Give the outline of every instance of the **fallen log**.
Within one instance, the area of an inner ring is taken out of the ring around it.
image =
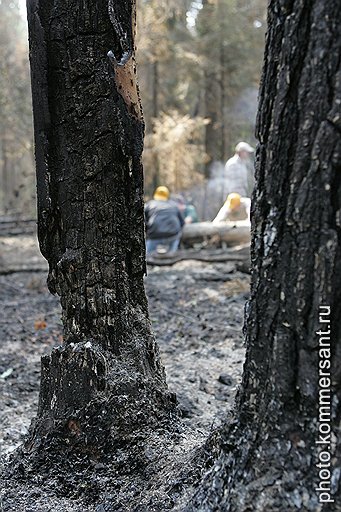
[[[147,264],[151,266],[170,266],[181,261],[192,260],[214,263],[225,262],[230,262],[235,263],[243,269],[248,269],[250,265],[250,247],[248,243],[231,249],[215,250],[181,250],[171,254],[167,253],[163,254],[154,253],[147,256]]]
[[[36,225],[36,220],[31,218],[9,217],[0,217],[0,236],[16,236],[26,234],[35,234],[37,226]]]
[[[18,273],[34,273],[47,272],[48,270],[48,266],[46,265],[33,266],[29,265],[17,265],[19,266],[9,267],[1,267],[0,265],[0,276],[4,275],[8,275]]]
[[[196,243],[203,243],[206,245],[221,245],[232,246],[250,243],[250,223],[247,221],[237,221],[233,222],[225,222],[214,224],[211,222],[203,222],[185,225],[182,234],[181,241],[186,248],[192,246]]]

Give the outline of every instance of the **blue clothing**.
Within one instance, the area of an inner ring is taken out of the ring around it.
[[[170,240],[171,239],[147,239],[146,244],[146,249],[147,255],[157,250],[157,247],[160,245],[166,246],[168,249],[168,253],[176,252],[179,246],[181,235],[177,237]]]
[[[184,219],[177,205],[172,200],[156,200],[154,199],[146,203],[145,208],[145,213],[146,233],[147,239],[165,239],[181,235],[181,231],[184,224]]]

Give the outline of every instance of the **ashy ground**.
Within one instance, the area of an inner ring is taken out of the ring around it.
[[[0,506],[1,511],[61,512],[94,511],[146,511],[180,510],[191,491],[196,472],[205,472],[205,467],[190,469],[191,461],[200,459],[205,442],[231,409],[241,375],[244,353],[242,334],[243,310],[249,291],[249,275],[236,270],[236,263],[212,263],[193,261],[182,261],[172,266],[150,267],[146,282],[151,318],[166,370],[170,390],[177,394],[181,416],[175,428],[146,435],[128,454],[118,449],[109,472],[107,466],[96,464],[87,475],[59,475],[57,467],[54,475],[42,474],[36,479],[23,477],[21,481],[8,479],[3,481]],[[2,466],[10,466],[13,455],[24,439],[37,407],[41,356],[63,341],[58,298],[51,295],[46,288],[46,266],[38,252],[35,236],[0,237],[0,404],[0,443]]]

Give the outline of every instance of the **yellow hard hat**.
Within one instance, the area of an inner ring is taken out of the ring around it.
[[[226,202],[229,209],[233,210],[239,207],[241,203],[241,196],[237,193],[232,193],[227,196]]]
[[[170,195],[170,193],[169,189],[165,186],[161,186],[157,187],[154,193],[154,199],[159,200],[168,200]]]

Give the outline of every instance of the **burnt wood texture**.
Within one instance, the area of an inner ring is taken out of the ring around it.
[[[60,295],[64,328],[64,344],[42,359],[42,377],[38,415],[31,436],[31,447],[38,446],[43,436],[67,438],[69,443],[85,444],[99,450],[144,424],[156,422],[172,408],[172,399],[167,390],[164,371],[151,330],[143,281],[145,270],[142,151],[143,147],[144,125],[137,84],[134,54],[135,0],[28,0],[28,14],[36,154],[38,205],[38,232],[41,251],[49,265],[48,285],[51,292]]]
[[[268,26],[256,134],[259,140],[256,162],[256,185],[253,198],[251,263],[252,267],[251,298],[246,307],[245,324],[247,351],[242,383],[237,399],[234,418],[224,427],[221,457],[203,483],[189,510],[265,511],[321,510],[316,489],[319,481],[318,457],[319,423],[319,362],[321,357],[317,332],[324,329],[319,320],[320,306],[330,306],[332,379],[330,421],[332,432],[330,443],[333,503],[325,504],[323,510],[340,510],[340,468],[341,328],[341,54],[341,3],[337,0],[270,0],[268,10]]]

